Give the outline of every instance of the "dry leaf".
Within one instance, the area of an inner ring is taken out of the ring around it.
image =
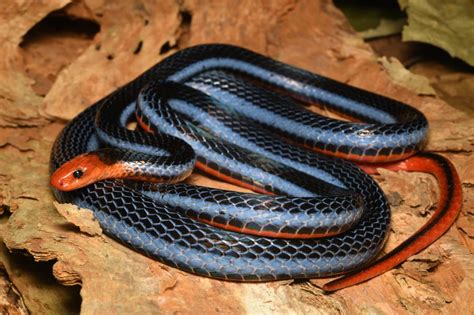
[[[433,88],[430,86],[429,81],[426,77],[412,73],[408,70],[395,58],[389,58],[383,57],[378,59],[388,72],[393,81],[398,84],[418,94],[423,95],[434,95],[436,94]]]
[[[408,24],[404,27],[403,34],[403,40],[408,41],[418,41],[431,44],[440,47],[448,52],[451,56],[460,58],[469,64],[474,66],[474,7],[471,0],[459,0],[454,2],[438,0],[404,0],[401,4],[402,8],[406,11],[408,18]]]

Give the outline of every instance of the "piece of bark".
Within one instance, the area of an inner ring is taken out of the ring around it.
[[[50,147],[61,125],[56,123],[36,128],[31,131],[10,132],[0,143],[0,200],[4,208],[13,212],[4,226],[5,244],[11,249],[25,250],[37,260],[46,261],[56,260],[52,271],[58,280],[67,285],[80,284],[83,301],[81,311],[85,313],[154,313],[158,312],[203,313],[358,313],[362,312],[407,313],[428,313],[472,309],[472,300],[464,298],[471,293],[474,280],[472,253],[464,240],[466,228],[459,230],[454,227],[430,248],[406,262],[400,267],[366,283],[326,296],[315,285],[326,281],[283,282],[256,284],[231,283],[190,275],[147,258],[123,246],[107,236],[91,236],[80,232],[56,211],[48,185],[48,164]],[[425,112],[432,124],[431,141],[428,148],[472,151],[472,118],[436,98],[419,96],[393,82],[372,51],[353,31],[341,13],[329,1],[235,1],[231,2],[167,1],[101,1],[85,0],[66,10],[73,15],[95,20],[102,28],[80,56],[60,72],[43,101],[43,111],[49,117],[70,118],[84,108],[133,78],[175,50],[199,43],[222,42],[237,44],[301,67],[408,103]],[[436,186],[431,178],[425,175],[386,172],[377,178],[389,195],[399,194],[393,208],[393,229],[385,250],[389,250],[424,223],[435,200]],[[195,173],[190,181],[194,183],[227,188],[231,187]],[[462,216],[472,217],[472,201],[467,200]],[[460,155],[450,155],[456,165],[463,169],[462,176],[466,175]],[[455,136],[446,136],[447,129],[439,129],[439,124],[448,124]],[[31,89],[30,82],[21,82],[19,88]],[[465,186],[465,196],[472,194],[472,186]],[[15,71],[23,71],[19,65]]]
[[[82,209],[75,205],[71,204],[62,204],[57,202],[53,202],[54,205],[58,212],[69,222],[78,227],[80,231],[90,236],[98,236],[102,235],[102,230],[99,224],[95,219],[92,211],[88,209]]]
[[[28,310],[25,305],[21,297],[16,289],[10,281],[9,281],[7,273],[3,270],[0,270],[0,312],[3,314],[20,315],[25,314],[29,314]]]
[[[42,98],[35,94],[31,86],[33,82],[25,73],[23,69],[20,44],[22,40],[22,36],[40,20],[45,16],[52,11],[60,8],[70,2],[66,0],[40,1],[29,0],[31,1],[2,1],[0,4],[0,49],[2,56],[0,63],[0,71],[2,79],[0,82],[0,127],[11,126],[11,127],[22,126],[37,126],[46,124],[47,120],[39,114],[38,108],[42,102]]]
[[[66,287],[60,284],[53,275],[51,268],[52,263],[39,263],[34,261],[30,256],[28,257],[19,253],[11,254],[2,242],[0,246],[0,259],[6,272],[10,279],[8,279],[10,289],[17,294],[17,305],[28,314],[74,314],[79,312],[81,300],[79,293],[79,287]],[[11,314],[9,311],[4,313]],[[4,296],[0,292],[0,296]]]
[[[155,1],[133,1],[116,2],[84,1],[85,5],[94,13],[95,21],[100,24],[101,30],[94,39],[94,41],[79,58],[62,70],[44,99],[43,110],[48,117],[55,117],[63,119],[70,119],[90,105],[140,74],[160,60],[170,52],[164,48],[175,46],[180,30],[179,5],[172,1],[162,1],[157,4]]]

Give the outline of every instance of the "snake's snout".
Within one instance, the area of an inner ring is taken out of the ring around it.
[[[62,180],[50,180],[50,185],[57,189],[61,191],[71,191],[75,189],[77,188],[71,188],[71,187],[66,181]]]
[[[70,177],[69,174],[64,175],[64,169],[61,167],[52,174],[50,180],[50,185],[61,191],[70,191],[76,189],[74,186]]]
[[[55,187],[57,188],[61,188],[67,185],[65,183],[63,180],[59,180],[55,181],[52,179],[51,178],[50,184]]]

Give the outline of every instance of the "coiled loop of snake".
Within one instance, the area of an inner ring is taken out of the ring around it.
[[[55,190],[56,198],[92,209],[105,232],[137,250],[175,267],[201,275],[230,280],[251,281],[321,277],[344,273],[366,264],[374,258],[384,244],[389,223],[389,209],[383,193],[375,182],[352,163],[320,155],[289,144],[285,139],[290,139],[311,150],[360,161],[373,162],[398,160],[414,154],[422,145],[426,137],[427,121],[421,113],[401,103],[286,65],[244,49],[226,45],[202,45],[181,51],[161,62],[136,79],[87,109],[67,125],[54,144],[51,162],[54,180],[64,167],[57,171],[60,166],[77,156],[97,149],[100,143],[148,154],[138,158],[145,161],[151,153],[164,166],[157,170],[162,178],[178,181],[188,175],[196,157],[196,166],[210,174],[259,192],[278,196],[243,194],[182,184],[142,184],[116,180],[103,180],[71,192]],[[308,102],[323,104],[366,123],[349,123],[318,116],[295,104],[291,97]],[[91,163],[89,169],[107,167],[117,159],[89,153],[81,163]],[[140,127],[154,134],[128,131],[124,126],[136,106]],[[134,179],[148,178],[148,166],[128,173]],[[66,178],[85,179],[91,172],[74,173],[75,159]],[[135,160],[137,155],[118,150],[121,162]],[[271,86],[272,91],[244,80],[241,75]],[[114,171],[102,171],[100,179],[108,178]],[[290,96],[274,94],[274,89],[286,91]],[[283,139],[272,136],[277,131]],[[247,235],[236,232],[249,232],[257,235]],[[125,162],[120,169],[130,166]]]

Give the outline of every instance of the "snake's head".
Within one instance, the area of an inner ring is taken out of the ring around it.
[[[108,167],[100,158],[96,153],[87,153],[78,156],[64,164],[51,175],[50,182],[52,186],[62,191],[69,191],[81,188],[103,179],[109,178],[107,168]]]

